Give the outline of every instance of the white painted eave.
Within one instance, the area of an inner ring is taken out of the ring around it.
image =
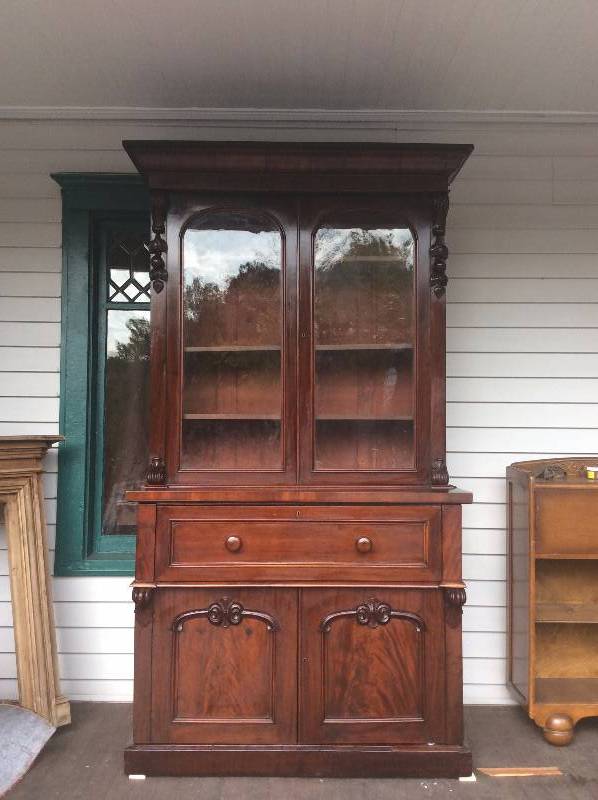
[[[598,112],[554,111],[447,110],[357,109],[322,109],[314,108],[292,109],[270,108],[185,108],[38,106],[0,106],[0,120],[12,121],[110,121],[156,123],[175,122],[179,124],[211,124],[241,126],[245,124],[307,124],[333,126],[340,125],[363,125],[412,128],[442,126],[458,127],[512,125],[598,125]]]

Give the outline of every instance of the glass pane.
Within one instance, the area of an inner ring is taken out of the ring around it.
[[[220,211],[201,216],[184,234],[183,251],[184,374],[181,467],[185,469],[221,470],[258,470],[281,469],[283,459],[281,446],[282,242],[280,231],[272,220],[262,216]]]
[[[136,525],[136,505],[124,502],[124,491],[143,485],[147,467],[149,367],[150,312],[143,310],[119,310],[107,311],[107,353],[105,370],[104,427],[104,479],[102,533],[107,534],[134,534]]]
[[[315,235],[314,260],[315,420],[315,470],[380,471],[405,469],[414,467],[414,380],[414,273],[415,245],[410,229],[353,226],[321,227]]]
[[[150,302],[149,259],[148,245],[142,235],[129,232],[117,232],[112,235],[107,249],[108,289],[108,300],[112,302],[132,303],[130,302],[145,303]]]

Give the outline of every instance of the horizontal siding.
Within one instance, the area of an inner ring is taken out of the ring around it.
[[[463,509],[463,569],[468,585],[468,601],[463,617],[465,700],[472,703],[510,703],[506,687],[505,493],[504,470],[511,461],[561,454],[598,452],[597,396],[598,392],[598,159],[595,155],[596,131],[590,126],[515,126],[434,131],[304,129],[281,125],[246,127],[242,138],[381,140],[474,142],[476,149],[453,188],[448,239],[450,250],[447,315],[447,419],[448,465],[453,481],[474,493],[475,503]],[[59,407],[60,275],[61,266],[60,191],[48,174],[55,171],[132,172],[132,167],[120,144],[123,138],[239,138],[239,130],[170,124],[161,126],[117,122],[3,123],[0,153],[0,433],[57,431]],[[128,578],[57,578],[53,583],[63,688],[72,699],[127,700],[132,696],[132,613]],[[0,696],[15,697],[16,688],[6,549],[0,525]],[[50,549],[55,542],[56,454],[48,454],[44,479]]]

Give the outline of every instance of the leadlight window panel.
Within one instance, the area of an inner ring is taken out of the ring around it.
[[[125,491],[142,486],[147,467],[150,317],[149,303],[150,295],[148,233],[146,226],[139,226],[131,220],[127,224],[102,221],[97,232],[98,246],[98,297],[106,299],[98,303],[97,409],[98,435],[96,456],[98,480],[95,487],[95,517],[102,536],[118,536],[136,534],[136,506],[124,500]]]
[[[143,236],[138,232],[124,230],[113,231],[107,246],[106,253],[108,280],[108,302],[128,304],[133,303],[141,304],[150,302],[149,257],[147,236]]]

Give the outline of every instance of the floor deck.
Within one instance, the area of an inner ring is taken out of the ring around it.
[[[564,774],[557,777],[490,778],[477,772],[477,783],[461,783],[453,780],[357,779],[353,780],[213,778],[205,779],[157,778],[131,782],[123,773],[123,749],[130,739],[131,708],[128,704],[76,703],[72,705],[73,724],[57,732],[25,778],[5,797],[10,800],[172,800],[261,800],[418,800],[425,798],[455,800],[598,800],[598,720],[585,720],[578,725],[574,742],[567,748],[555,748],[545,743],[540,732],[518,707],[470,707],[466,709],[466,729],[476,767],[524,767],[557,766]]]

